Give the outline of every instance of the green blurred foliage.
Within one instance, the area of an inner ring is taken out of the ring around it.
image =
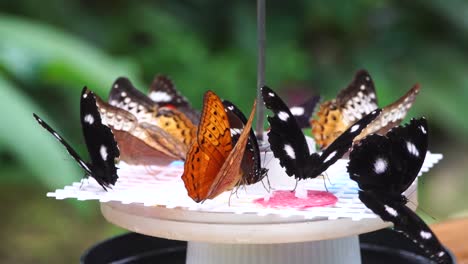
[[[82,173],[58,143],[34,122],[32,112],[38,112],[86,156],[78,120],[78,96],[83,86],[87,86],[105,98],[113,81],[119,76],[129,76],[144,92],[156,73],[170,74],[178,87],[196,106],[200,108],[203,91],[210,89],[238,104],[247,112],[255,96],[256,74],[256,18],[255,1],[127,1],[53,0],[42,3],[32,0],[0,1],[0,122],[0,187],[16,186],[18,192],[9,192],[12,203],[16,203],[22,190],[36,186],[35,198],[48,206],[58,202],[45,200],[43,192],[80,178]],[[447,154],[443,163],[423,179],[421,190],[422,208],[439,219],[467,208],[463,202],[466,188],[468,121],[464,115],[468,110],[468,24],[467,20],[468,2],[460,0],[450,1],[433,0],[423,1],[358,0],[349,2],[317,0],[313,1],[267,1],[267,84],[285,94],[293,88],[301,87],[303,94],[321,93],[327,99],[332,97],[351,80],[355,71],[364,67],[373,75],[381,105],[389,104],[416,83],[422,84],[422,91],[409,116],[426,115],[431,127],[431,150]],[[41,215],[55,220],[64,216],[61,208]],[[96,214],[89,216],[97,226],[105,226]],[[25,214],[12,214],[6,220],[10,222]],[[82,244],[72,255],[76,257],[84,249]],[[85,210],[79,210],[79,218],[90,213]],[[71,221],[62,231],[75,225]],[[77,207],[72,206],[67,209],[75,212]],[[23,234],[28,228],[16,231]]]

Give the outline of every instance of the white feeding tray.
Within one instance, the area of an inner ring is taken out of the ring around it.
[[[256,199],[272,199],[272,190],[267,191],[267,181],[238,189],[236,193],[226,192],[213,199],[197,204],[188,197],[184,184],[180,177],[183,172],[183,164],[179,161],[167,167],[130,166],[123,163],[119,164],[119,178],[114,187],[106,192],[91,178],[82,182],[77,182],[46,195],[58,199],[75,198],[79,200],[100,200],[103,216],[109,221],[128,230],[148,235],[171,239],[189,241],[187,263],[284,263],[277,254],[298,255],[302,256],[288,263],[304,263],[320,254],[323,262],[318,260],[313,263],[360,263],[358,235],[387,227],[391,224],[385,223],[362,204],[358,197],[358,188],[356,183],[350,179],[346,170],[347,160],[341,159],[326,171],[327,179],[320,177],[309,180],[300,181],[296,189],[297,193],[309,190],[325,190],[325,185],[329,192],[337,196],[337,202],[330,206],[297,209],[293,208],[267,208],[255,202]],[[278,161],[268,152],[263,163],[269,170],[270,187],[275,190],[293,190],[296,181],[285,174]],[[441,154],[428,153],[420,173],[426,172],[442,158]],[[417,205],[417,181],[405,192],[411,202],[409,206],[415,209]],[[240,260],[231,254],[243,256]]]

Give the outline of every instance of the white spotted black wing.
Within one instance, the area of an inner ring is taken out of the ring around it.
[[[92,172],[91,176],[96,179],[98,183],[105,187],[115,184],[117,180],[117,169],[115,165],[115,159],[121,155],[113,134],[110,128],[102,124],[101,116],[97,107],[96,99],[94,93],[89,90],[85,87],[82,92],[81,101],[81,121],[83,134],[88,151],[91,160]]]
[[[399,200],[392,196],[387,196],[372,192],[366,192],[360,191],[359,196],[360,200],[371,210],[385,221],[393,222],[395,230],[401,233],[420,247],[423,253],[436,263],[452,263],[450,256],[432,231],[418,215],[405,205],[405,201]]]
[[[119,77],[112,86],[109,96],[108,101],[110,105],[118,107],[127,111],[137,116],[138,117],[154,110],[157,106],[153,101],[144,94],[134,87],[130,80],[124,77]]]
[[[348,171],[351,178],[357,182],[362,190],[379,190],[401,194],[408,188],[417,176],[425,158],[428,146],[427,121],[423,118],[418,119],[412,119],[408,125],[396,127],[388,132],[386,136],[375,135],[371,135],[365,138],[358,144],[354,146],[350,156],[350,161],[348,165]]]
[[[296,120],[300,128],[306,128],[310,127],[310,119],[312,116],[321,98],[320,96],[313,96],[300,105],[290,107],[290,112],[292,113]]]
[[[413,211],[406,206],[407,198],[402,194],[410,186],[417,176],[424,161],[428,145],[428,136],[427,123],[424,118],[410,120],[409,125],[397,127],[388,132],[386,136],[372,135],[365,138],[352,149],[348,170],[351,178],[357,182],[360,188],[359,195],[360,200],[370,209],[384,220],[392,222],[395,229],[403,234],[419,246],[428,257],[438,263],[451,263],[449,256],[432,231]]]
[[[148,96],[151,100],[161,106],[174,107],[186,115],[194,124],[198,124],[200,117],[200,113],[194,109],[192,107],[190,103],[176,88],[173,82],[167,77],[162,75],[158,75],[151,84]]]
[[[92,162],[86,163],[78,154],[59,134],[40,118],[35,113],[34,116],[38,123],[42,126],[64,145],[69,153],[86,172],[89,176],[93,177],[105,190],[116,182],[117,178],[117,169],[115,165],[115,159],[119,157],[120,153],[113,135],[110,128],[102,124],[100,115],[96,103],[95,95],[85,87],[82,92],[81,97],[81,121],[85,142]]]
[[[66,140],[65,140],[52,128],[42,119],[34,113],[33,115],[34,117],[41,126],[49,132],[63,145],[64,145],[68,152],[78,163],[86,172],[88,175],[92,175],[91,169],[89,166],[79,155],[68,143]]]
[[[265,106],[273,112],[273,116],[268,116],[268,121],[270,125],[270,130],[268,133],[268,140],[270,144],[270,147],[275,157],[279,159],[281,166],[285,168],[286,172],[289,176],[294,176],[299,179],[303,179],[302,170],[310,154],[305,137],[290,110],[279,96],[274,91],[267,87],[262,87],[262,95]]]
[[[260,151],[257,139],[253,130],[251,129],[241,165],[241,169],[243,172],[243,182],[247,184],[253,184],[262,180],[266,173],[266,169],[261,167]],[[243,113],[230,101],[224,100],[223,103],[229,120],[231,132],[232,143],[234,146],[237,142],[242,131],[244,127],[247,122],[247,119]]]
[[[378,108],[376,93],[374,84],[370,75],[366,70],[359,70],[355,75],[353,81],[344,89],[338,94],[336,98],[336,102],[337,106],[341,108],[343,117],[347,123],[353,123],[360,119],[365,115]]]
[[[352,145],[355,138],[372,122],[381,114],[381,109],[376,109],[359,120],[351,126],[332,142],[321,154],[317,153],[314,153],[307,159],[304,174],[306,178],[313,178],[319,175],[333,164],[345,154],[348,152]]]

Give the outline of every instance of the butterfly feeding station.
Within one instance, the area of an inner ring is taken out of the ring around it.
[[[325,264],[361,264],[359,235],[388,227],[389,223],[383,221],[363,204],[358,197],[358,184],[350,179],[347,170],[347,159],[340,159],[326,170],[329,180],[320,177],[297,182],[293,177],[289,177],[271,151],[264,151],[262,155],[262,163],[268,170],[268,178],[254,184],[239,188],[234,192],[225,192],[213,199],[206,200],[202,203],[196,203],[189,197],[181,177],[184,172],[184,163],[174,162],[166,166],[143,166],[129,165],[123,162],[119,164],[118,179],[114,186],[106,191],[92,178],[83,182],[78,182],[47,194],[57,199],[75,198],[79,200],[98,200],[104,217],[110,222],[131,231],[150,236],[175,240],[188,241],[186,264],[206,264],[223,263],[228,264],[279,263],[302,264],[308,263]],[[263,128],[263,107],[260,87],[264,86],[265,53],[265,0],[258,0],[258,38],[259,50],[258,73],[257,136],[265,139]],[[417,206],[417,180],[404,192],[410,201],[409,205],[414,211]],[[426,172],[441,159],[442,155],[428,153],[419,174]],[[315,144],[312,139],[307,138],[310,153],[315,152]],[[267,143],[262,143],[262,148],[268,149]],[[323,206],[313,206],[316,202]]]

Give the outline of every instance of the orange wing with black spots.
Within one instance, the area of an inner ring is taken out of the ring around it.
[[[160,108],[153,121],[156,125],[160,127],[170,134],[175,138],[179,140],[185,145],[187,149],[189,148],[196,137],[197,129],[190,119],[181,112],[175,109],[171,109],[164,107]]]
[[[221,193],[233,187],[240,181],[242,174],[240,170],[240,166],[244,152],[253,117],[253,111],[235,147],[232,146],[232,142],[228,118],[222,102],[217,95],[210,91],[205,93],[202,114],[198,129],[197,139],[195,140],[188,153],[182,177],[189,196],[196,202],[201,202],[207,199],[212,199]]]
[[[320,108],[317,114],[317,119],[311,120],[312,132],[314,136],[316,143],[320,146],[327,146],[332,143],[335,139],[347,129],[347,125],[343,121],[343,116],[340,110],[332,105],[332,101],[328,101],[320,106]]]

